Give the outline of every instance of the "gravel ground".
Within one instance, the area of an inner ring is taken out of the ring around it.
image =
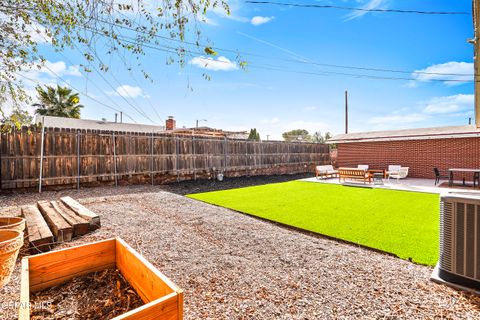
[[[428,281],[432,269],[366,249],[294,231],[226,209],[202,203],[165,191],[150,192],[144,187],[120,188],[122,195],[109,195],[108,189],[83,190],[72,195],[101,216],[103,226],[93,233],[62,246],[69,246],[119,235],[143,255],[185,291],[185,319],[321,319],[384,318],[431,319],[435,318],[456,319],[480,319],[480,298]],[[11,282],[0,291],[0,319],[16,319],[16,309],[4,305],[11,301],[18,301],[20,283],[18,265]],[[35,198],[9,197],[8,202],[21,203]],[[51,200],[60,194],[50,193]],[[94,194],[103,196],[89,199]]]
[[[78,190],[74,189],[68,189],[56,191],[45,191],[40,194],[33,189],[28,191],[6,191],[0,194],[0,208],[5,207],[19,205],[31,204],[39,200],[46,200],[66,196],[70,196],[74,198],[79,198],[92,197],[100,195],[119,195],[135,193],[166,191],[182,195],[193,193],[198,193],[218,190],[222,190],[259,185],[282,182],[307,178],[312,177],[312,174],[298,174],[296,175],[283,175],[261,176],[226,178],[221,182],[213,180],[181,181],[183,182],[161,185],[135,185],[123,186],[116,188],[113,186],[87,187]]]

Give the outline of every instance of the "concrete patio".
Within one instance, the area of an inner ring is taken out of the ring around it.
[[[467,187],[457,186],[449,188],[450,187],[439,187],[443,184],[448,183],[448,180],[440,180],[440,183],[436,186],[433,179],[407,178],[405,179],[400,179],[397,183],[397,179],[383,179],[383,185],[377,185],[372,182],[371,184],[363,184],[363,182],[351,180],[347,180],[346,183],[350,186],[358,186],[362,187],[364,186],[376,188],[380,188],[397,190],[421,192],[436,193],[440,194],[449,193],[468,193],[480,195],[480,188]],[[336,184],[343,184],[345,183],[340,183],[338,178],[318,179],[314,177],[310,178],[300,179],[300,181],[319,183]],[[460,185],[462,181],[455,181],[455,184]]]

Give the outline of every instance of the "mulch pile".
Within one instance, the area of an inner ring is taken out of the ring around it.
[[[98,272],[92,273],[79,277],[75,278],[63,284],[32,294],[31,299],[31,319],[110,319],[120,315],[143,305],[143,301],[118,270],[113,268]]]

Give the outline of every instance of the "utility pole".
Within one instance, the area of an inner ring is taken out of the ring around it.
[[[349,91],[345,90],[345,134],[348,134],[348,92]]]
[[[473,42],[474,46],[474,73],[475,103],[475,123],[477,128],[480,128],[480,81],[479,83],[480,75],[480,63],[479,59],[480,49],[480,39],[479,41],[480,33],[480,0],[473,0],[473,8],[472,15],[473,13],[474,36]]]

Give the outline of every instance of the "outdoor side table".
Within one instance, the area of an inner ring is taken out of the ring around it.
[[[373,173],[373,181],[374,185],[382,185],[384,184],[383,181],[384,174],[382,173]]]

